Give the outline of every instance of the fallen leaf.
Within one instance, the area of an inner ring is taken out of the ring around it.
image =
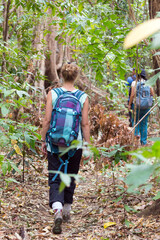
[[[14,148],[17,154],[21,155],[22,156],[23,156],[21,151],[18,145],[16,145],[15,143]]]
[[[105,229],[110,226],[116,225],[116,222],[108,222],[104,224],[104,227]]]

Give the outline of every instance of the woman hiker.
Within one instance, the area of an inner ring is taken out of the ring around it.
[[[49,173],[49,188],[50,186],[49,195],[49,206],[53,209],[55,218],[54,221],[53,233],[60,234],[62,230],[61,228],[62,220],[67,222],[70,218],[71,205],[73,202],[73,196],[76,184],[75,183],[74,178],[71,178],[71,182],[70,186],[65,188],[60,194],[59,189],[61,181],[59,173],[54,180],[55,174],[50,172]],[[47,155],[48,161],[48,170],[57,171],[61,164],[58,154],[52,153],[50,144],[46,142],[46,136],[48,129],[49,131],[50,126],[52,111],[55,105],[56,101],[58,97],[57,93],[53,89],[48,93],[47,98],[46,109],[45,116],[43,121],[42,130],[42,152]],[[63,65],[62,70],[62,76],[64,81],[62,87],[59,89],[64,93],[68,91],[74,94],[78,91],[74,86],[75,81],[78,76],[79,72],[79,68],[76,64],[72,63],[68,63]],[[79,128],[78,136],[77,140],[82,141],[82,135],[86,143],[90,143],[90,132],[88,116],[88,111],[89,103],[88,98],[86,93],[82,92],[83,93],[79,99],[81,106],[81,111],[82,115],[81,120],[81,124]],[[80,162],[82,155],[82,148],[77,148],[73,156],[69,158],[69,161],[67,171],[68,174],[77,174],[79,170]],[[68,157],[69,153],[65,153],[61,158],[64,162]],[[61,171],[64,171],[64,165],[61,169]],[[62,152],[66,149],[64,148],[59,152]]]

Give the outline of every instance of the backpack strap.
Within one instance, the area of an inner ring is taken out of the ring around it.
[[[77,90],[74,94],[77,99],[80,100],[81,96],[85,93],[83,91]]]
[[[61,89],[63,88],[54,88],[53,91],[56,92],[56,93],[58,97],[64,93],[65,92]]]
[[[76,148],[75,150],[73,149],[72,149],[68,151],[68,157],[64,162],[61,157],[57,154],[61,164],[60,165],[57,171],[58,172],[60,171],[63,166],[64,166],[64,173],[67,174],[68,165],[69,161],[70,158],[74,156],[75,152],[76,152]],[[54,177],[52,179],[53,183],[57,177],[59,173],[57,173],[56,173]]]
[[[56,92],[56,93],[58,97],[64,93],[65,92],[61,89],[63,88],[56,88],[52,89],[54,92]],[[74,94],[75,97],[79,100],[84,93],[83,91],[77,90]]]
[[[136,88],[138,92],[140,90],[141,86],[144,86],[146,84],[143,82],[138,82],[137,84],[137,88]]]

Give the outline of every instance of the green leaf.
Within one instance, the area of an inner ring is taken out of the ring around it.
[[[126,179],[126,183],[129,185],[133,186],[134,188],[138,187],[143,184],[147,184],[146,183],[149,179],[149,178],[153,172],[154,170],[154,166],[145,164],[140,164],[142,165],[132,165],[132,167],[131,171],[128,175]]]
[[[147,158],[145,158],[142,154],[138,153],[130,153],[130,155],[134,156],[141,160],[141,161],[149,163],[147,162],[149,162]],[[128,166],[129,166],[129,165],[128,164]]]
[[[132,212],[130,211],[134,212],[137,212],[135,209],[130,207],[131,206],[125,205],[124,206],[124,207],[127,212]]]
[[[25,95],[29,97],[31,96],[26,92],[21,90],[16,90],[17,94],[20,98],[24,96],[22,95]]]
[[[90,152],[91,150],[96,156],[100,156],[100,154],[99,150],[95,147],[91,145],[89,145]]]
[[[4,158],[4,156],[2,155],[0,155],[0,165],[2,165]]]
[[[33,149],[35,149],[35,140],[34,139],[30,139],[30,147]]]
[[[155,141],[153,142],[160,141],[160,137],[152,137],[154,138],[149,138],[150,141]]]
[[[67,174],[63,174],[65,173],[60,172],[60,177],[62,182],[68,187],[69,187],[71,182],[71,177]]]
[[[25,140],[29,145],[30,143],[30,136],[26,131],[24,134]]]
[[[155,197],[153,199],[155,200],[160,199],[160,190]]]
[[[69,176],[74,178],[77,182],[80,180],[80,175],[76,174],[68,174]]]
[[[157,56],[160,55],[160,52],[156,52],[153,56]]]
[[[16,89],[12,89],[10,90],[4,90],[4,97],[6,97],[12,94],[15,90]]]
[[[116,204],[117,203],[124,197],[122,196],[118,197],[117,199],[113,200]]]
[[[20,173],[21,173],[21,172],[13,162],[12,161],[11,165],[14,170]]]
[[[4,104],[1,108],[2,115],[5,117],[9,112],[9,110]]]
[[[128,227],[130,227],[130,224],[134,225],[134,224],[126,219],[125,220],[125,225]]]
[[[156,83],[156,82],[160,75],[160,72],[158,72],[158,73],[154,75],[149,79],[147,80],[146,85],[150,86],[154,86]]]
[[[151,44],[151,48],[154,49],[159,49],[160,45],[160,33],[156,33],[153,37],[152,43]]]
[[[60,194],[63,190],[64,190],[66,186],[65,183],[61,181],[59,189]]]
[[[2,172],[4,176],[6,174],[8,169],[8,165],[7,162],[3,162],[3,164],[1,166]]]
[[[12,178],[9,178],[4,180],[7,182],[13,182],[19,184],[21,183]]]
[[[8,162],[8,172],[10,172],[12,167],[11,168],[11,164],[12,163]]]
[[[83,2],[81,2],[78,7],[79,12],[82,12],[83,8]]]

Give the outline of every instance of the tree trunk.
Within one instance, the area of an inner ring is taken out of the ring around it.
[[[11,2],[11,0],[5,1],[3,0],[3,8],[4,6],[3,15],[3,34],[4,50],[2,56],[2,68],[1,72],[4,73],[2,72],[6,71],[6,64],[5,53],[5,49],[8,38],[8,24],[9,14],[9,10]]]
[[[160,0],[148,0],[149,2],[149,14],[151,19],[156,17],[157,12],[159,12],[160,10]],[[160,72],[160,70],[156,70],[157,69],[159,68],[159,65],[155,56],[153,56],[153,68],[155,69],[155,73],[155,74],[159,72]],[[160,79],[158,79],[156,83],[156,92],[159,97],[160,95]]]

